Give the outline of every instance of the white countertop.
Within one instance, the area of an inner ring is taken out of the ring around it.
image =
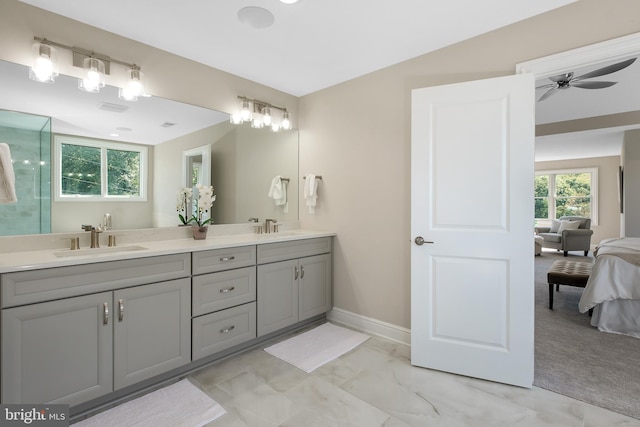
[[[114,247],[102,246],[96,249],[84,248],[79,250],[61,249],[32,250],[4,253],[0,254],[0,273],[5,273],[55,267],[77,265],[101,262],[189,252],[250,245],[256,245],[312,238],[335,236],[334,232],[317,231],[297,229],[267,234],[241,234],[209,236],[204,240],[195,240],[191,238],[127,242]]]

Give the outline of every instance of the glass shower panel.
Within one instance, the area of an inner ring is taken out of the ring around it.
[[[16,112],[0,110],[0,141],[9,144],[15,176],[17,203],[9,204],[0,204],[0,236],[49,233],[51,229],[51,187],[50,183],[51,173],[51,118]]]

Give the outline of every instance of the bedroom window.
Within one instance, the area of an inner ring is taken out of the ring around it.
[[[543,221],[559,218],[563,216],[581,216],[591,218],[593,224],[597,224],[597,168],[590,168],[586,169],[578,169],[547,171],[537,171],[535,177],[535,219]]]
[[[146,201],[146,194],[147,147],[131,144],[116,143],[109,141],[66,136],[55,136],[54,141],[55,163],[55,195],[57,201]]]

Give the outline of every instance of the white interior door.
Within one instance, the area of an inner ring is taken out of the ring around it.
[[[412,163],[411,226],[413,239],[411,252],[412,364],[424,367],[531,388],[533,381],[534,307],[533,182],[534,178],[534,79],[529,73],[514,76],[413,90],[412,96]]]

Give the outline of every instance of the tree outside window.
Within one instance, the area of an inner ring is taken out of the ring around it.
[[[595,211],[597,169],[589,169],[587,170],[571,170],[536,173],[534,186],[535,210],[535,219],[540,220],[557,219],[564,216],[580,216],[592,218]]]
[[[147,155],[147,148],[142,146],[65,136],[56,136],[55,143],[56,156],[58,160],[59,169],[56,174],[56,185],[58,189],[56,193],[58,200],[119,199],[137,201],[146,199],[145,178]]]

